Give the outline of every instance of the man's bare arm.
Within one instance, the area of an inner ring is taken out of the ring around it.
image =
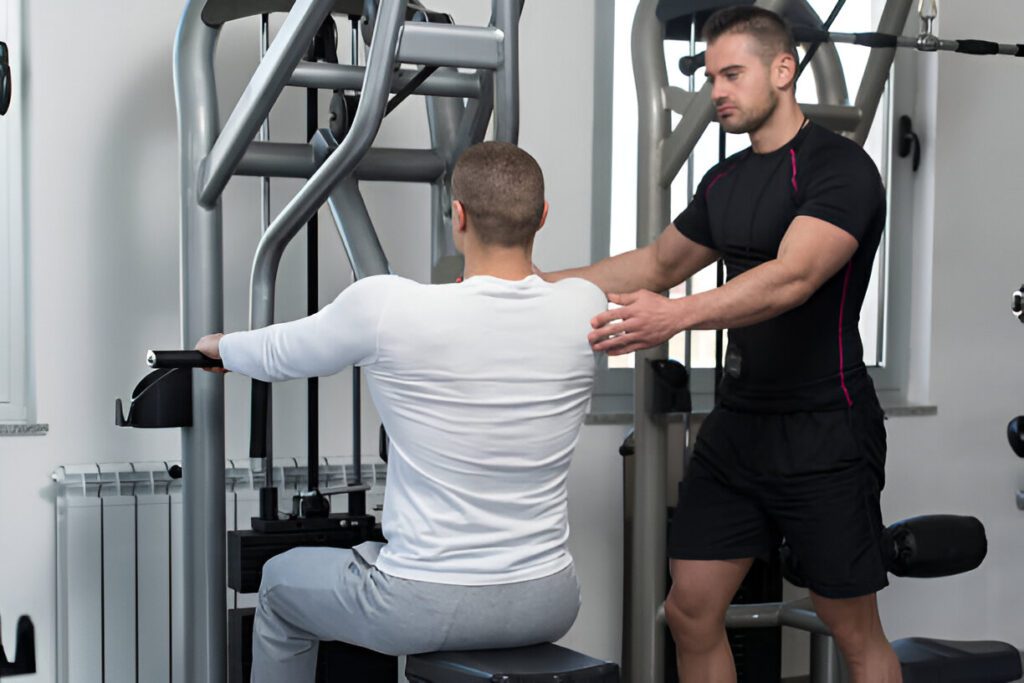
[[[595,316],[590,339],[594,349],[616,355],[660,344],[683,329],[722,329],[749,326],[777,316],[802,304],[851,259],[858,246],[856,239],[838,227],[815,218],[801,216],[794,220],[783,239],[776,259],[762,264],[739,276],[720,288],[692,296],[674,300],[644,292],[610,296],[610,300],[624,307]]]
[[[578,277],[591,281],[607,293],[622,292],[644,289],[658,292],[665,291],[689,278],[706,266],[718,259],[717,252],[695,242],[681,234],[674,225],[669,225],[655,241],[644,247],[602,260],[590,266],[542,274],[545,279],[551,282],[570,277]]]

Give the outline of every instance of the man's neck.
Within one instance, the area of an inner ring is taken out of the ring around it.
[[[533,274],[533,267],[530,252],[520,247],[510,248],[493,247],[489,248],[466,249],[464,278],[485,275],[507,280],[521,280]]]
[[[771,117],[759,128],[749,134],[751,145],[755,153],[766,154],[778,150],[792,140],[800,130],[806,120],[805,116],[794,100],[790,102],[781,102]]]

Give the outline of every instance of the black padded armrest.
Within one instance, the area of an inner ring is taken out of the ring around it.
[[[948,515],[927,515],[912,518],[895,523],[886,529],[886,564],[890,572],[898,576],[926,578],[954,575],[972,570],[981,564],[987,553],[987,540],[983,524],[975,517]]]

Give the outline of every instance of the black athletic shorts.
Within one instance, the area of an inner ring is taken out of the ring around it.
[[[692,461],[679,487],[679,499],[670,531],[669,556],[674,559],[719,560],[765,556],[785,539],[809,588],[827,598],[850,598],[874,593],[887,585],[887,572],[882,561],[880,495],[883,486],[886,445],[884,414],[872,392],[858,396],[849,410],[775,414],[741,412],[718,407],[706,419],[698,434]]]

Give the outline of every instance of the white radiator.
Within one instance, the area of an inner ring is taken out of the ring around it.
[[[181,480],[169,477],[172,462],[63,466],[52,475],[58,486],[56,505],[57,571],[57,623],[58,683],[185,683],[183,671],[183,617],[181,555]],[[250,529],[250,519],[258,513],[258,488],[263,478],[230,461],[226,469],[226,530]],[[305,488],[305,467],[292,460],[275,459],[275,481],[280,485],[282,506],[290,506],[291,492]],[[386,465],[376,460],[362,465],[363,481],[373,485],[367,496],[367,511],[379,517],[386,478]],[[323,487],[342,485],[350,479],[351,459],[323,458],[319,477]],[[255,606],[255,595],[237,594],[226,588],[228,608]],[[347,510],[345,496],[334,497],[334,510]]]

